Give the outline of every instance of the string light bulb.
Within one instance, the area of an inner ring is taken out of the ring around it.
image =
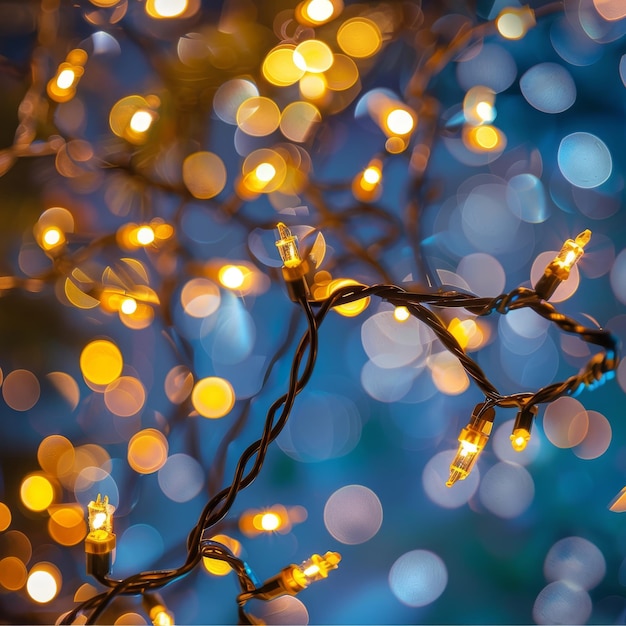
[[[89,532],[85,540],[85,550],[87,558],[87,572],[97,578],[104,577],[110,573],[111,561],[111,555],[116,545],[116,537],[113,531],[113,515],[115,507],[109,503],[108,495],[103,497],[99,493],[96,499],[88,504],[88,518]]]
[[[50,79],[47,85],[47,94],[53,100],[60,103],[66,102],[72,99],[76,92],[76,87],[80,79],[84,73],[84,66],[88,58],[86,51],[82,49],[74,49],[69,52],[64,62],[58,66],[55,76]]]
[[[272,600],[283,595],[289,595],[294,596],[314,582],[327,578],[329,572],[337,568],[341,558],[340,553],[328,551],[322,556],[315,554],[299,565],[293,564],[286,567],[275,576],[267,580],[258,589],[240,594],[238,600],[240,605],[252,598],[267,601]]]
[[[462,429],[458,438],[460,444],[457,452],[450,466],[450,475],[446,484],[449,488],[458,481],[467,478],[474,466],[480,453],[486,444],[492,431],[495,409],[480,402],[474,409],[469,423]]]
[[[545,300],[549,300],[556,290],[559,285],[568,278],[572,269],[577,263],[584,253],[584,248],[591,239],[591,231],[587,229],[582,232],[574,239],[567,239],[557,255],[546,268],[543,274],[535,286],[535,291],[539,297]]]
[[[296,302],[304,298],[308,300],[309,294],[309,290],[306,278],[308,270],[308,263],[301,258],[296,237],[284,223],[278,222],[277,227],[279,237],[275,243],[283,262],[282,271],[285,282],[291,299]]]
[[[510,437],[512,448],[517,452],[523,451],[526,447],[530,439],[533,421],[538,411],[538,406],[532,406],[528,407],[524,406],[519,411],[516,417],[512,433]]]

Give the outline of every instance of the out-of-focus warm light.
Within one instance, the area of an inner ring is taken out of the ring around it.
[[[145,7],[147,14],[155,18],[173,18],[182,16],[188,8],[189,2],[188,0],[147,0]]]
[[[311,0],[306,4],[305,11],[307,18],[314,22],[322,23],[328,20],[333,15],[334,9],[333,3],[329,0]]]
[[[487,123],[491,123],[496,117],[496,111],[494,106],[495,98],[495,92],[488,87],[482,85],[478,85],[469,89],[466,94],[463,101],[463,111],[464,117],[467,123],[475,126]]]
[[[150,244],[154,242],[155,238],[155,234],[153,229],[149,225],[145,225],[138,228],[135,235],[137,241],[140,245],[145,246]]]
[[[239,528],[247,537],[254,537],[264,533],[272,533],[277,532],[283,534],[289,533],[291,531],[293,524],[299,523],[306,519],[306,511],[301,507],[292,507],[289,509],[282,505],[277,504],[268,509],[262,510],[251,509],[242,514],[239,520]]]
[[[255,194],[264,193],[269,193],[280,188],[284,181],[287,173],[287,163],[281,154],[277,151],[265,148],[261,148],[252,152],[247,156],[242,165],[242,178],[240,183],[241,191]]]
[[[414,125],[414,117],[406,109],[396,108],[389,112],[386,117],[386,125],[390,132],[396,135],[406,135],[412,132]]]
[[[370,298],[366,297],[359,300],[333,307],[333,310],[345,317],[355,317],[365,310],[369,304]],[[339,278],[331,281],[328,287],[330,295],[342,287],[351,286],[360,286],[361,284],[352,279],[343,279]]]
[[[120,307],[121,312],[127,315],[131,315],[136,312],[138,307],[137,302],[134,298],[128,297],[122,300]]]
[[[65,238],[63,232],[58,228],[54,227],[50,227],[45,229],[42,235],[42,242],[44,249],[48,250],[60,245],[64,242]]]
[[[74,69],[68,68],[61,71],[58,75],[56,81],[57,87],[62,90],[69,89],[73,84],[76,77],[76,73]]]
[[[4,531],[10,526],[12,519],[12,515],[10,510],[8,506],[2,502],[0,502],[0,532]]]
[[[87,345],[83,350],[80,356],[80,367],[85,380],[96,385],[107,385],[120,376],[123,365],[123,359],[120,351],[115,344],[107,340],[94,340]]]
[[[501,131],[492,125],[482,125],[469,128],[464,133],[464,138],[466,146],[471,150],[475,152],[490,152],[500,151],[504,149],[506,143],[506,139]]]
[[[131,130],[138,133],[142,133],[147,131],[150,127],[152,125],[153,119],[152,115],[147,111],[143,110],[138,110],[133,114],[129,123]]]
[[[156,429],[148,428],[138,432],[130,438],[128,445],[127,454],[128,463],[132,469],[141,474],[150,474],[159,470],[164,465],[167,460],[169,446],[165,435]]]
[[[382,176],[382,172],[378,167],[374,166],[369,166],[364,170],[363,175],[363,180],[370,185],[374,185],[381,181]]]
[[[277,529],[281,526],[281,520],[280,516],[272,512],[268,512],[261,515],[260,524],[261,528],[265,531],[273,531]]]
[[[202,561],[206,571],[213,575],[224,576],[228,574],[231,570],[231,566],[224,561],[208,557],[203,557]],[[212,537],[212,540],[224,545],[238,557],[241,553],[241,543],[228,535],[219,534]]]
[[[153,96],[144,97],[137,95],[131,95],[121,99],[114,104],[109,115],[109,124],[112,131],[118,136],[133,144],[140,145],[146,142],[149,136],[148,132],[157,117],[157,110],[160,105],[159,97]]]
[[[270,163],[265,163],[265,162],[258,165],[255,169],[255,174],[259,181],[264,182],[268,182],[272,180],[276,174],[276,168]]]
[[[476,108],[476,112],[480,119],[485,122],[489,122],[493,121],[494,117],[494,108],[490,102],[482,101],[477,104]]]
[[[396,306],[394,310],[394,319],[399,322],[403,322],[409,319],[410,313],[407,307],[403,306]]]
[[[337,42],[340,48],[348,55],[355,58],[367,58],[372,56],[380,50],[382,46],[382,35],[378,25],[374,21],[364,17],[355,17],[345,21],[337,31]]]
[[[299,90],[302,97],[312,100],[318,100],[326,94],[327,90],[327,83],[323,74],[306,73],[299,81]]]
[[[240,267],[233,265],[227,265],[219,269],[218,277],[221,284],[228,289],[237,289],[241,287],[245,280],[245,275]]]
[[[332,51],[326,43],[317,39],[307,39],[296,46],[293,52],[293,60],[296,66],[304,71],[314,73],[320,73],[329,69],[332,65],[334,58]]]
[[[45,563],[41,562],[34,566],[28,576],[26,587],[29,596],[36,602],[42,604],[48,603],[56,597],[60,589],[61,583],[61,575],[57,567],[50,563]]]
[[[375,200],[380,196],[382,189],[381,180],[382,182],[382,162],[378,159],[373,159],[364,170],[356,175],[352,183],[352,191],[355,198],[363,202],[371,202]]]
[[[235,394],[232,386],[229,381],[219,377],[207,377],[197,381],[192,391],[192,403],[195,410],[204,417],[215,419],[223,417],[230,412],[234,405],[235,401]]]
[[[60,64],[55,75],[48,81],[47,88],[48,97],[57,102],[66,102],[72,99],[76,92],[76,87],[80,79],[84,73],[84,66],[88,57],[84,49],[73,49],[67,56],[64,62]]]
[[[529,29],[535,26],[536,22],[534,12],[528,5],[521,7],[508,7],[502,10],[496,19],[496,27],[501,36],[507,39],[514,40],[521,39]]]
[[[36,512],[45,511],[52,503],[55,496],[55,490],[54,486],[49,478],[42,474],[36,473],[28,476],[23,480],[20,489],[20,496],[23,504],[29,509]]]

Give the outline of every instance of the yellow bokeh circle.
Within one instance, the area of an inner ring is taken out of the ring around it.
[[[123,365],[123,360],[122,355],[118,347],[110,341],[106,340],[94,340],[85,347],[80,356],[80,366],[82,374],[86,381],[98,385],[107,385],[119,377],[122,371]]]
[[[207,377],[197,381],[192,392],[192,403],[195,410],[204,417],[211,418],[220,418],[226,415],[233,408],[235,401],[235,394],[232,385],[225,379],[218,377]]]

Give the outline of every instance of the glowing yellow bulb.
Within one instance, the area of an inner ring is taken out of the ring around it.
[[[63,69],[58,75],[56,81],[57,87],[60,89],[69,89],[73,84],[76,77],[76,72],[72,69]]]
[[[407,110],[398,108],[389,112],[386,118],[386,124],[391,133],[398,135],[405,135],[410,133],[414,127],[414,120],[412,115]]]
[[[475,136],[478,145],[486,149],[491,149],[495,148],[498,144],[498,135],[494,128],[489,126],[481,127],[476,129]]]
[[[188,9],[188,0],[149,0],[146,4],[145,10],[151,17],[162,18],[172,18],[180,16]]]
[[[146,132],[150,127],[152,125],[153,119],[152,115],[148,111],[142,110],[137,110],[132,116],[129,123],[130,129],[135,132],[140,133]]]
[[[92,526],[94,530],[100,529],[104,525],[107,520],[107,514],[103,512],[98,512],[93,516],[92,521]]]
[[[397,306],[394,310],[394,319],[399,322],[403,322],[409,319],[410,313],[407,307],[403,306]]]
[[[459,442],[459,447],[455,456],[450,465],[450,475],[446,484],[449,488],[458,481],[467,478],[474,466],[480,453],[488,441],[493,425],[495,414],[493,407],[484,408],[484,404],[478,404],[475,408],[469,423],[461,431],[458,438]]]
[[[135,234],[136,239],[139,244],[145,246],[153,243],[155,239],[155,235],[154,231],[151,227],[146,225],[138,228]]]
[[[363,172],[363,180],[371,185],[374,185],[381,181],[382,173],[378,167],[374,166],[368,166]]]
[[[220,281],[223,286],[230,289],[238,289],[243,285],[245,278],[245,274],[239,267],[232,265],[228,265],[220,268],[218,275]]]
[[[131,315],[136,312],[138,307],[137,302],[134,298],[130,297],[126,297],[122,302],[120,306],[120,311],[127,315]]]
[[[52,572],[43,569],[39,569],[31,572],[28,578],[26,586],[29,596],[36,602],[42,604],[47,603],[54,599],[58,593],[59,587],[56,579]]]
[[[49,228],[44,232],[43,239],[44,243],[48,245],[53,246],[57,244],[61,241],[61,233],[58,229],[54,228]]]
[[[347,303],[338,305],[332,309],[344,317],[355,317],[365,310],[369,304],[371,298],[367,297]],[[342,287],[353,286],[360,286],[361,284],[354,280],[350,279],[335,279],[330,282],[328,287],[330,295]]]
[[[507,39],[514,40],[522,38],[530,28],[534,26],[536,22],[534,12],[529,6],[517,7],[510,7],[503,9],[496,19],[496,27],[501,36]]]
[[[329,19],[332,15],[334,11],[334,6],[330,0],[311,0],[307,5],[305,11],[306,15],[311,21],[318,22],[323,22]]]
[[[273,179],[276,174],[276,168],[270,163],[265,162],[258,165],[255,169],[255,174],[258,180],[265,183],[269,182]]]
[[[494,108],[491,103],[486,101],[482,101],[476,104],[476,113],[480,119],[484,122],[490,122],[494,120]]]
[[[63,243],[65,239],[64,234],[59,228],[55,227],[49,227],[44,230],[42,237],[42,248],[49,250]]]
[[[266,513],[262,514],[260,524],[262,529],[266,531],[272,531],[278,529],[281,525],[281,520],[280,516],[275,513],[271,512]]]
[[[24,479],[21,485],[20,492],[21,499],[24,505],[29,509],[37,512],[46,510],[52,504],[55,494],[53,485],[46,476],[39,474],[33,474]]]
[[[530,433],[524,430],[523,432],[518,428],[511,436],[511,444],[514,450],[518,452],[523,451],[526,447],[530,437]]]

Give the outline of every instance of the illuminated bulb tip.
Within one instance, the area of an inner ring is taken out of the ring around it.
[[[120,306],[121,312],[127,315],[131,315],[136,312],[138,306],[136,301],[133,297],[128,297],[123,300]]]
[[[306,15],[311,21],[318,22],[323,22],[329,19],[332,15],[334,11],[334,6],[330,0],[310,0],[306,7]]]
[[[57,245],[63,241],[63,234],[58,228],[54,227],[50,227],[45,230],[43,234],[42,239],[44,246],[49,248],[53,247]]]
[[[153,122],[153,118],[150,112],[143,110],[138,110],[132,116],[129,124],[132,131],[139,133],[145,132],[149,129]]]
[[[398,135],[407,135],[413,130],[414,124],[413,116],[405,109],[394,109],[386,116],[386,124],[391,133]]]
[[[285,267],[290,268],[294,268],[298,266],[302,263],[297,244],[297,238],[293,235],[288,227],[284,223],[280,222],[277,224],[277,228],[279,235],[279,240],[275,242]]]
[[[403,322],[410,318],[410,313],[406,306],[397,306],[394,310],[394,316],[395,320],[399,322]]]
[[[280,527],[281,523],[280,517],[277,514],[270,512],[261,515],[261,526],[263,530],[268,531],[272,531],[277,529]]]
[[[363,178],[365,182],[371,185],[377,184],[381,179],[381,173],[380,169],[374,166],[370,166],[363,171]]]
[[[578,235],[575,239],[575,243],[581,247],[584,248],[591,238],[591,232],[588,228]]]
[[[155,234],[153,229],[149,226],[142,226],[137,230],[136,235],[137,242],[141,245],[148,245],[154,242],[155,238]]]
[[[56,83],[59,89],[69,89],[73,84],[76,76],[75,72],[71,69],[65,69],[60,72],[56,80]]]
[[[483,101],[476,104],[476,113],[480,119],[484,122],[492,122],[495,118],[494,112],[494,108],[489,102]]]
[[[527,446],[528,442],[530,438],[530,432],[520,429],[518,429],[510,436],[512,448],[517,452],[522,452]]]
[[[255,169],[255,174],[259,181],[267,183],[271,181],[276,175],[276,170],[274,166],[269,163],[265,162],[258,165]]]
[[[229,265],[221,268],[218,275],[220,281],[223,286],[229,289],[238,289],[243,285],[245,278],[243,271],[238,266]]]

